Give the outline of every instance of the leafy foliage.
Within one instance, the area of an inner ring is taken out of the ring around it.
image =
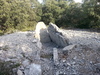
[[[58,26],[63,27],[82,28],[94,28],[99,29],[100,27],[100,12],[99,14],[100,10],[100,3],[98,6],[97,1],[98,0],[93,0],[87,1],[89,0],[84,0],[84,2],[82,3],[76,3],[72,0],[66,0],[68,1],[64,0],[52,0],[48,1],[50,0],[45,0],[45,2],[42,8],[43,13],[42,17],[42,21],[43,21],[48,24],[49,22],[53,22],[57,24]]]
[[[98,4],[98,0],[83,0],[83,3],[75,3],[74,0],[43,0],[43,3],[41,4],[36,0],[0,0],[0,35],[1,35],[6,32],[7,33],[11,33],[20,30],[24,31],[28,30],[32,30],[34,29],[37,22],[39,21],[43,21],[47,24],[51,22],[56,23],[59,27],[63,27],[80,28],[89,28],[100,29],[100,4]]]
[[[29,28],[33,29],[31,28],[34,27],[36,23],[36,22],[40,20],[40,15],[39,17],[38,13],[35,13],[40,9],[35,9],[38,7],[40,6],[38,6],[37,5],[39,4],[36,4],[36,0],[34,3],[34,0],[31,0],[31,3],[30,0],[0,0],[0,10],[1,8],[0,13],[0,30],[1,30],[5,32],[11,31],[10,32],[12,31],[13,33],[13,30],[17,29],[18,30],[24,30]],[[36,8],[35,6],[36,6],[37,6]]]

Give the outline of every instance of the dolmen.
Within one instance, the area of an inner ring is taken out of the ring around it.
[[[49,23],[49,27],[47,29],[47,26],[42,22],[38,22],[36,26],[35,34],[35,38],[40,39],[38,40],[43,43],[47,42],[45,43],[52,42],[56,44],[60,47],[64,47],[68,45],[69,45],[69,41],[65,33],[62,31],[61,30],[58,26],[52,23]]]

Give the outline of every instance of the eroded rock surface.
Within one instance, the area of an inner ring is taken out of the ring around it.
[[[66,57],[61,50],[57,50],[59,51],[59,65],[56,65],[55,68],[55,73],[56,71],[55,75],[56,75],[56,73],[59,75],[59,74],[66,75],[74,75],[72,74],[77,75],[88,75],[86,74],[91,75],[99,75],[100,71],[100,60],[99,55],[100,55],[99,51],[96,51],[90,48],[85,45],[76,45],[78,46],[70,50],[68,50],[68,51],[66,55]]]
[[[50,22],[48,29],[49,34],[52,41],[58,45],[58,46],[63,47],[67,46],[69,44],[68,39],[66,36],[55,24],[51,23]]]
[[[46,42],[50,42],[51,41],[49,36],[47,28],[45,24],[43,23],[45,22],[38,22],[36,26],[35,35],[36,38],[40,40],[38,41],[44,42],[42,43]]]
[[[25,67],[25,72],[24,70],[25,75],[41,75],[41,65],[36,64],[32,63],[33,64],[28,65],[26,69]]]

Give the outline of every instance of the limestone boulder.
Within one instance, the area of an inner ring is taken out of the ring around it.
[[[36,26],[35,33],[35,38],[40,39],[38,40],[45,43],[46,42],[50,42],[51,41],[49,36],[47,28],[45,24],[43,23],[45,22],[38,22]]]
[[[41,66],[37,64],[32,63],[32,64],[29,65],[24,71],[25,75],[41,75]]]
[[[18,69],[17,74],[18,75],[23,75],[22,71]]]
[[[22,64],[24,67],[27,67],[30,63],[31,62],[27,59],[23,61]]]
[[[50,22],[48,29],[49,34],[52,41],[53,42],[59,46],[60,47],[64,47],[68,45],[69,44],[68,40],[66,36],[55,24],[51,23]]]
[[[53,48],[53,59],[56,66],[59,62],[58,61],[58,52],[57,48]]]

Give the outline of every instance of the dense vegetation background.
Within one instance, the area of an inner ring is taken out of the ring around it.
[[[89,28],[100,29],[100,4],[98,4],[99,0],[83,0],[83,3],[76,3],[72,0],[43,0],[43,3],[41,4],[36,0],[0,0],[0,34],[7,33],[9,33],[14,32],[19,30],[23,31],[28,30],[34,30],[35,26],[38,21],[44,21],[47,25],[50,22],[56,23],[59,27],[63,27],[77,28]]]

